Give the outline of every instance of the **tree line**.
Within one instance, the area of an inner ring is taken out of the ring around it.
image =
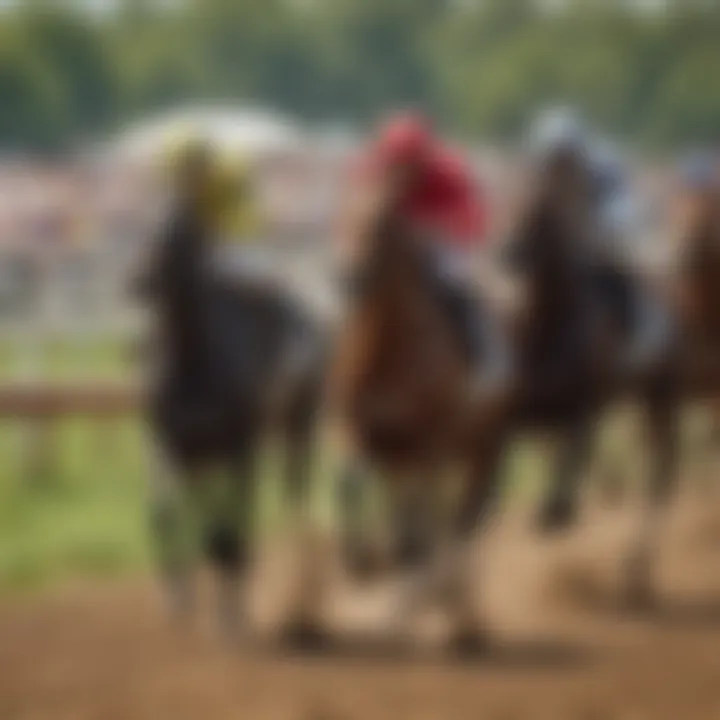
[[[81,2],[64,4],[24,0],[0,10],[0,144],[4,150],[61,149],[82,138],[101,136],[131,119],[180,104],[197,101],[262,103],[308,119],[370,121],[391,106],[419,107],[465,137],[509,141],[516,139],[537,107],[552,101],[573,102],[607,130],[654,148],[713,142],[720,127],[720,86],[714,73],[720,65],[720,3],[706,0],[407,0],[125,0],[93,13]]]

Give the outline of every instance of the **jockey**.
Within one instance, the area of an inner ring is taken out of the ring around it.
[[[638,228],[638,209],[628,180],[626,168],[607,143],[603,143],[594,138],[584,123],[571,109],[555,109],[540,115],[531,132],[531,147],[536,157],[542,159],[561,151],[569,152],[582,163],[588,174],[591,206],[600,244],[594,248],[587,248],[595,251],[595,292],[621,325],[628,328],[629,338],[626,349],[626,365],[633,370],[641,370],[651,365],[658,357],[669,337],[667,321],[654,299],[628,278],[626,256],[628,245]]]
[[[171,202],[204,216],[211,184],[214,159],[214,153],[211,146],[194,133],[171,139],[164,149],[162,166]]]
[[[237,153],[222,152],[205,141],[197,134],[190,134],[171,144],[167,155],[172,194],[187,209],[193,207],[203,230],[213,242],[212,263],[218,273],[231,279],[272,275],[269,259],[264,256],[257,243],[262,227],[250,164]]]
[[[196,134],[189,134],[173,141],[166,152],[166,163],[172,191],[194,201],[207,225],[207,229],[212,231],[218,240],[229,243],[245,243],[254,238],[258,230],[259,221],[249,164],[241,157],[235,154],[222,153]]]
[[[474,367],[478,365],[485,348],[485,331],[478,316],[478,301],[472,290],[473,253],[485,241],[487,225],[487,210],[482,192],[465,162],[443,145],[425,120],[413,114],[402,114],[391,118],[383,125],[360,164],[360,179],[371,184],[380,183],[408,223],[418,229],[420,235],[429,239],[436,263],[438,286],[443,306],[460,334],[464,350]]]
[[[610,251],[609,243],[615,251],[621,250],[635,227],[638,215],[636,203],[627,176],[627,171],[610,144],[593,136],[581,118],[569,108],[555,108],[540,114],[531,131],[531,146],[534,154],[542,158],[560,150],[572,152],[583,164],[589,174],[592,204],[603,242]]]

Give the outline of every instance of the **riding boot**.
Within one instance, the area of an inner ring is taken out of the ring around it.
[[[630,317],[631,325],[627,347],[626,365],[632,373],[642,373],[650,370],[658,363],[663,351],[667,346],[671,331],[669,317],[665,314],[656,298],[645,288],[638,286],[633,286],[630,291]]]
[[[509,368],[509,356],[501,335],[490,313],[483,313],[481,301],[466,283],[444,279],[441,283],[442,301],[456,333],[461,350],[471,369],[470,393],[473,397],[484,389],[499,387],[506,381]]]
[[[622,370],[633,374],[645,372],[654,364],[664,346],[667,335],[667,320],[653,301],[647,290],[636,283],[624,272],[614,265],[607,265],[598,269],[596,276],[597,290],[600,304],[615,331],[622,339],[622,349],[619,357]]]
[[[458,282],[452,282],[445,281],[443,289],[443,300],[461,350],[467,361],[474,367],[480,367],[483,357],[485,342],[483,335],[478,302],[476,298],[471,296],[470,290]]]

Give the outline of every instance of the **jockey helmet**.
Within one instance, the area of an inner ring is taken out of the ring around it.
[[[198,133],[186,132],[169,138],[163,152],[164,165],[167,171],[173,178],[178,179],[188,173],[194,173],[203,169],[207,170],[211,167],[213,159],[210,144]]]
[[[384,165],[394,167],[417,166],[423,164],[430,154],[433,144],[433,134],[429,124],[425,119],[418,115],[408,113],[396,115],[384,123],[380,130],[376,148],[380,160]]]
[[[258,231],[258,218],[251,178],[250,166],[244,158],[233,154],[218,157],[213,166],[206,199],[206,210],[209,218],[213,225],[222,235],[224,241],[243,241]]]
[[[695,152],[682,162],[680,171],[682,183],[687,189],[697,191],[709,190],[718,183],[718,164],[716,159],[711,153],[705,152]]]
[[[602,199],[607,199],[621,193],[626,183],[626,173],[625,168],[615,148],[607,141],[602,142],[596,141],[588,150],[590,157],[591,171],[597,192]]]
[[[544,111],[534,122],[530,132],[530,146],[533,153],[540,156],[546,156],[559,151],[565,150],[585,154],[589,143],[588,132],[582,119],[570,108],[562,107]]]

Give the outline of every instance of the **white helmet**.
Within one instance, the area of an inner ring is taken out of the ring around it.
[[[589,134],[584,122],[571,108],[564,107],[550,109],[542,112],[533,124],[530,133],[530,148],[534,155],[545,156],[558,150],[567,149],[586,153],[589,145]]]

